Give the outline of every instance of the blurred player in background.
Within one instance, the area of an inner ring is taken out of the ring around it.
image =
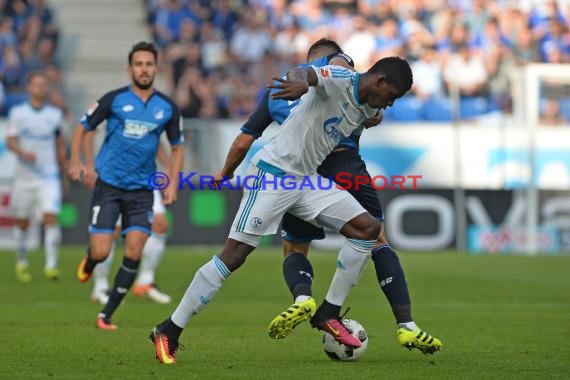
[[[136,297],[147,297],[156,303],[167,304],[171,302],[171,296],[160,290],[155,280],[155,273],[162,259],[166,246],[167,233],[169,226],[166,216],[166,211],[160,191],[153,190],[153,220],[151,228],[152,233],[144,245],[139,272],[132,291]],[[104,261],[96,266],[93,272],[94,283],[91,297],[91,301],[106,305],[109,299],[110,287],[108,279],[110,274],[116,245],[115,240],[121,233],[121,221],[120,216],[113,235],[113,241],[109,255]],[[85,177],[87,186],[93,190],[95,184],[96,174],[93,160],[93,131],[85,135],[84,146],[84,152],[86,171],[91,174]],[[165,148],[161,142],[157,154],[157,159],[163,170],[168,167],[169,159]]]
[[[158,51],[152,43],[140,42],[133,47],[128,56],[128,71],[131,81],[129,86],[109,92],[90,108],[73,133],[69,176],[78,182],[87,168],[81,163],[80,154],[85,134],[94,130],[102,121],[107,120],[105,139],[96,160],[97,177],[91,205],[89,229],[91,236],[87,254],[78,266],[77,275],[80,282],[88,282],[96,265],[106,259],[110,252],[116,223],[120,214],[122,218],[122,235],[126,237],[124,258],[115,279],[112,291],[108,301],[96,320],[97,328],[105,330],[116,330],[117,326],[110,322],[113,314],[134,282],[138,271],[144,245],[151,234],[153,195],[149,180],[156,169],[155,161],[161,135],[164,130],[173,149],[168,169],[169,174],[181,172],[184,156],[179,108],[165,95],[154,89],[153,84],[157,69]],[[170,205],[177,200],[178,176],[172,176],[170,183],[164,190],[164,205]]]
[[[29,268],[27,249],[27,233],[31,218],[40,217],[43,224],[45,259],[44,275],[51,280],[59,278],[58,260],[61,231],[57,221],[61,206],[62,194],[66,179],[63,174],[66,164],[65,144],[62,135],[62,128],[64,124],[64,115],[62,110],[46,103],[49,92],[48,77],[42,72],[35,72],[30,74],[27,80],[28,101],[11,109],[8,118],[7,146],[17,157],[16,176],[11,195],[11,210],[16,220],[15,235],[18,246],[15,272],[19,282],[30,282],[32,278]]]
[[[342,279],[342,269],[338,269],[325,298],[317,313],[316,301],[312,296],[313,269],[307,257],[311,241],[325,238],[325,234],[323,229],[300,219],[287,212],[282,219],[282,233],[284,252],[283,275],[294,300],[294,304],[274,318],[268,326],[269,337],[281,339],[289,335],[297,325],[313,317],[312,324],[328,326],[321,321],[329,315],[338,315],[350,288],[356,284],[357,279],[346,281]],[[353,185],[349,191],[365,209],[382,223],[381,231],[371,255],[380,287],[389,302],[398,327],[396,335],[401,346],[409,348],[417,348],[423,352],[432,353],[441,347],[440,340],[421,330],[414,322],[411,311],[411,301],[403,269],[397,255],[390,246],[384,231],[384,215],[377,191],[372,187],[370,179],[368,184],[360,184],[357,191]],[[224,177],[232,178],[237,167],[241,164],[252,144],[274,120],[280,125],[299,102],[271,98],[268,90],[260,105],[241,129],[241,133],[236,138],[228,154],[223,170],[214,177],[220,182]],[[336,178],[338,173],[349,173],[355,176],[371,178],[359,153],[359,141],[362,127],[348,137],[341,140],[335,149],[322,163],[317,172],[325,178]],[[346,56],[336,42],[326,39],[320,39],[308,51],[307,64],[299,67],[311,65],[319,67],[330,63],[353,70],[351,57]],[[363,124],[364,128],[379,124],[381,120],[381,113]],[[335,328],[329,332],[339,331]]]

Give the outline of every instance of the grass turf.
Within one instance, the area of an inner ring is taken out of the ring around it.
[[[432,356],[402,349],[397,344],[393,317],[370,264],[360,283],[352,292],[346,304],[352,306],[349,316],[365,325],[370,338],[368,351],[360,361],[353,363],[331,362],[322,351],[320,333],[303,323],[288,339],[276,341],[266,336],[266,326],[275,315],[290,305],[291,300],[281,275],[281,254],[279,248],[261,249],[253,254],[244,266],[228,280],[214,301],[199,315],[192,319],[181,340],[186,349],[178,353],[178,363],[173,366],[161,366],[154,358],[153,348],[147,337],[152,326],[167,317],[174,309],[197,268],[209,259],[216,249],[195,247],[169,247],[158,274],[159,285],[174,296],[174,305],[157,305],[146,299],[140,300],[129,294],[112,319],[120,328],[115,332],[98,331],[94,326],[95,318],[101,307],[88,302],[92,284],[79,284],[75,278],[75,267],[83,253],[83,247],[64,247],[61,257],[62,279],[53,283],[42,276],[43,260],[39,251],[31,254],[33,279],[31,284],[18,284],[13,275],[14,259],[10,252],[0,252],[0,335],[2,339],[0,378],[71,378],[115,378],[274,379],[303,377],[309,379],[366,379],[379,377],[389,379],[536,379],[568,378],[570,318],[570,257],[471,256],[457,253],[400,253],[412,296],[414,316],[419,325],[443,341],[443,350]],[[315,272],[314,294],[319,302],[323,298],[333,273],[336,253],[315,251],[310,255]]]

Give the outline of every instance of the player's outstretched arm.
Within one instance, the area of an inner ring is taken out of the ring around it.
[[[74,181],[78,181],[81,179],[81,175],[85,170],[85,168],[81,161],[80,155],[83,142],[85,135],[87,131],[82,124],[78,124],[75,128],[72,137],[70,157],[70,163],[68,173],[69,177]]]
[[[172,146],[172,151],[170,161],[169,160],[168,173],[172,175],[170,175],[170,182],[164,191],[163,196],[164,194],[163,205],[170,205],[176,202],[179,183],[179,177],[177,174],[182,171],[184,160],[184,149],[183,144],[177,144]]]
[[[274,81],[278,82],[277,84],[273,84],[268,85],[268,88],[281,90],[276,92],[272,93],[271,97],[274,99],[295,100],[299,98],[307,92],[310,86],[316,86],[318,83],[318,78],[315,72],[312,68],[292,68],[287,74],[286,79],[275,77],[270,78]]]
[[[84,166],[83,179],[84,183],[88,188],[92,189],[94,188],[97,177],[94,160],[94,148],[93,150],[95,131],[88,131],[84,136],[82,147],[83,156],[85,164]]]
[[[242,132],[234,140],[226,158],[223,169],[214,175],[214,181],[213,186],[217,189],[220,182],[225,179],[230,179],[234,177],[234,173],[237,168],[243,161],[255,139],[254,136]]]

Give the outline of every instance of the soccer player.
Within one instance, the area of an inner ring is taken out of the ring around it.
[[[198,270],[174,313],[151,331],[151,339],[154,343],[156,356],[161,363],[170,364],[175,362],[179,336],[191,317],[201,311],[213,298],[227,278],[244,263],[247,257],[259,243],[263,235],[275,233],[284,214],[288,211],[304,220],[325,225],[342,233],[347,239],[340,251],[348,275],[361,270],[355,263],[360,256],[368,256],[380,230],[380,223],[363,208],[350,194],[333,186],[317,190],[307,187],[290,190],[278,186],[276,190],[271,184],[279,183],[286,176],[292,176],[297,183],[308,180],[314,184],[326,182],[316,172],[317,168],[343,137],[347,137],[367,119],[374,116],[379,108],[386,108],[411,89],[412,75],[408,62],[394,56],[377,61],[366,73],[358,74],[336,66],[313,67],[291,70],[285,79],[277,79],[280,83],[269,87],[282,90],[272,95],[276,99],[296,100],[306,93],[283,124],[275,138],[255,155],[247,173],[255,177],[252,189],[245,187],[243,198],[222,252]],[[357,348],[361,343],[350,334],[338,320],[339,316],[335,315],[323,322],[340,331],[337,340]]]
[[[116,276],[109,300],[96,320],[97,327],[104,330],[116,330],[117,326],[112,323],[111,317],[134,282],[138,269],[144,244],[151,233],[153,194],[148,182],[150,177],[156,170],[155,159],[161,133],[165,130],[172,149],[168,172],[176,173],[181,170],[184,156],[179,109],[167,96],[154,89],[153,84],[156,75],[158,51],[152,43],[138,42],[128,54],[128,71],[131,81],[130,85],[107,93],[88,110],[73,133],[69,176],[77,182],[86,168],[80,161],[80,152],[85,134],[94,130],[102,121],[107,120],[105,139],[96,161],[97,179],[91,204],[89,230],[90,234],[90,244],[86,255],[78,266],[77,275],[80,282],[87,282],[97,264],[105,260],[109,254],[113,238],[113,233],[118,217],[122,216],[122,234],[125,238],[125,251],[122,264]],[[164,191],[163,205],[170,205],[177,200],[178,176],[172,176],[170,184]]]
[[[59,246],[61,238],[61,233],[57,217],[61,209],[62,187],[65,183],[65,178],[61,174],[66,164],[65,145],[61,132],[64,121],[64,115],[62,110],[46,103],[49,90],[48,77],[42,72],[33,72],[27,78],[28,101],[11,109],[9,115],[7,134],[7,146],[17,157],[16,176],[11,195],[11,210],[16,220],[15,235],[18,246],[15,271],[17,279],[21,282],[30,282],[32,278],[29,269],[27,250],[27,234],[30,218],[41,216],[44,230],[45,268],[44,273],[47,278],[54,280],[60,276],[58,265]]]
[[[411,302],[403,269],[396,254],[390,247],[384,231],[384,214],[376,191],[370,183],[360,184],[359,191],[353,186],[348,190],[365,209],[383,224],[372,254],[372,258],[380,287],[389,302],[398,327],[397,332],[398,341],[403,347],[416,348],[425,353],[433,352],[441,347],[441,341],[418,328],[411,315]],[[269,325],[268,334],[275,339],[285,338],[299,324],[307,320],[315,314],[317,308],[312,293],[313,269],[307,257],[311,240],[325,238],[324,229],[301,220],[287,212],[282,219],[282,233],[284,252],[283,274],[294,299],[294,304],[274,318]],[[268,91],[263,102],[244,125],[233,143],[222,171],[216,174],[216,179],[232,178],[235,170],[243,160],[252,143],[260,136],[273,120],[281,124],[299,100],[293,102],[277,99],[270,99]],[[318,174],[326,178],[336,178],[338,173],[349,173],[355,176],[371,178],[358,151],[361,128],[347,138],[342,139],[334,150],[317,169]],[[316,66],[322,66],[323,58],[336,57],[332,63],[351,69],[351,61],[334,41],[321,39],[309,49],[307,61]],[[352,283],[339,283],[337,275],[332,283],[321,307],[322,312],[314,318],[319,319],[326,309],[338,314],[344,300],[348,294],[347,287],[352,287]],[[365,121],[365,128],[380,123],[380,118]],[[340,290],[340,298],[336,288]]]

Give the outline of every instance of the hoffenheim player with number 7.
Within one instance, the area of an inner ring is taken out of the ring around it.
[[[69,175],[75,181],[79,181],[82,173],[87,177],[93,176],[80,161],[80,152],[85,135],[107,119],[107,124],[104,142],[97,157],[95,168],[98,176],[92,198],[89,220],[90,244],[86,255],[79,264],[77,271],[78,280],[83,283],[89,280],[96,265],[106,259],[110,252],[113,239],[113,234],[118,217],[122,216],[122,235],[125,239],[125,251],[122,264],[116,276],[109,300],[96,320],[96,326],[103,330],[116,330],[117,326],[110,321],[113,314],[134,282],[138,270],[143,248],[151,232],[153,199],[153,192],[148,182],[149,176],[156,171],[155,159],[161,134],[165,130],[172,149],[168,173],[181,172],[184,157],[182,128],[179,108],[167,96],[154,89],[153,84],[157,69],[158,51],[152,43],[140,42],[133,47],[128,56],[128,71],[131,81],[130,85],[107,93],[88,110],[73,134]],[[163,192],[163,205],[173,204],[177,200],[178,177],[172,176],[170,184]]]

